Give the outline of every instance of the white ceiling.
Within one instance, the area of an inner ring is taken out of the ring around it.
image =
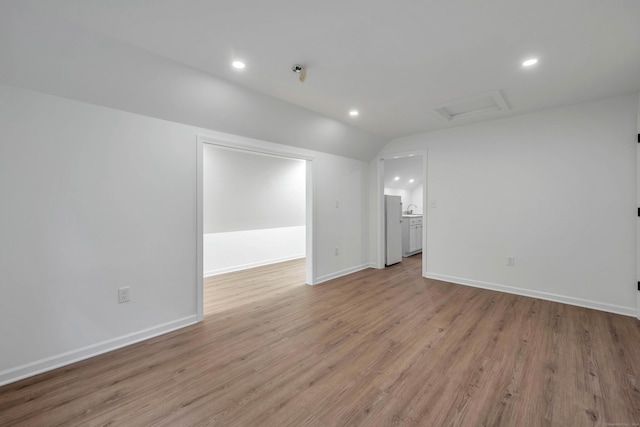
[[[91,31],[105,35],[344,122],[387,139],[471,122],[638,91],[640,87],[640,0],[478,0],[418,1],[327,0],[316,2],[293,0],[183,0],[179,1],[117,0],[24,0],[23,4],[82,26]],[[493,90],[501,90],[512,109],[448,122],[433,115],[432,110],[444,103]],[[289,69],[294,62],[304,64],[308,69],[306,82],[301,84]],[[531,56],[540,57],[540,63],[531,69],[523,69],[520,62]],[[230,61],[242,58],[248,66],[241,72],[230,68]],[[347,116],[352,107],[361,111],[357,119]]]
[[[403,157],[389,159],[385,159],[384,164],[384,189],[407,190],[412,190],[422,183],[423,156],[419,155]],[[395,180],[396,176],[400,179]]]

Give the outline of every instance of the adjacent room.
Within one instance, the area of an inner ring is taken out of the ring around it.
[[[296,286],[305,286],[306,214],[306,165],[304,160],[272,155],[210,144],[203,144],[203,239],[204,315],[248,300],[252,301],[269,296],[272,289],[261,282],[244,279],[233,281],[236,276],[228,273],[253,269],[270,264],[272,271],[290,272],[297,271],[292,284]]]
[[[385,215],[385,248],[386,252],[385,265],[392,265],[401,261],[406,257],[415,256],[421,258],[424,251],[423,221],[424,221],[423,209],[424,191],[423,176],[425,176],[423,155],[411,154],[403,157],[397,156],[393,158],[383,160],[384,179]]]
[[[203,193],[204,253],[204,276],[209,277],[228,272],[241,270],[305,257],[305,239],[306,173],[304,160],[286,158],[204,144]]]
[[[0,426],[571,426],[640,426],[640,2],[632,0],[542,2],[515,0],[424,2],[323,1],[314,3],[280,0],[150,1],[2,0],[0,10]]]

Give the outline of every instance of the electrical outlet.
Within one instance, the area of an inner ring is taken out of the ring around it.
[[[125,303],[130,301],[130,287],[122,287],[118,289],[118,300],[119,304]]]
[[[511,256],[508,256],[507,259],[507,266],[515,266],[515,257]]]
[[[339,254],[339,247],[335,247],[335,255],[338,256]]]
[[[340,200],[338,199],[336,199],[335,204],[335,208],[339,208],[340,206]]]

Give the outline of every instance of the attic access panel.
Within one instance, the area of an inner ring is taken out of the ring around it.
[[[510,108],[499,90],[478,95],[447,103],[433,110],[438,117],[450,121],[476,115],[498,111],[505,111]]]

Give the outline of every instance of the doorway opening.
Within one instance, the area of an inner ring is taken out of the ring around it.
[[[389,266],[407,259],[419,259],[422,264],[422,275],[426,273],[426,214],[427,210],[426,189],[426,152],[412,152],[388,156],[379,158],[379,180],[380,214],[379,267]]]
[[[216,294],[230,301],[237,290],[244,289],[248,299],[260,298],[260,288],[270,293],[279,291],[267,289],[261,277],[275,271],[277,275],[296,270],[292,282],[297,285],[314,284],[315,276],[314,268],[313,185],[313,161],[294,152],[272,150],[251,142],[242,144],[225,142],[198,136],[197,213],[197,275],[198,281],[197,304],[199,321],[204,318],[205,288],[209,289],[211,283],[221,283],[221,287],[233,287],[233,291]],[[207,313],[216,304],[210,304],[212,298],[207,298]],[[223,309],[229,302],[216,302]]]

